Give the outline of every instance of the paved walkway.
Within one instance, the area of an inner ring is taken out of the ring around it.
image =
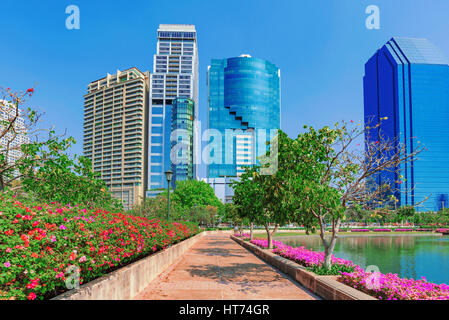
[[[148,285],[135,299],[162,300],[166,299],[175,300],[221,300],[225,299],[260,300],[267,299],[298,300],[310,300],[317,299],[314,295],[282,273],[267,264],[229,238],[229,234],[222,234],[218,233],[203,237],[172,265]]]

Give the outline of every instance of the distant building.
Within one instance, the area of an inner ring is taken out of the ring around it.
[[[172,168],[170,156],[172,144],[171,138],[172,124],[171,112],[173,103],[177,98],[184,99],[191,99],[193,103],[193,120],[198,120],[198,54],[196,30],[194,25],[174,24],[160,24],[158,30],[157,52],[154,56],[153,65],[153,72],[151,76],[150,107],[150,112],[148,132],[149,142],[149,171],[147,195],[152,196],[159,194],[158,190],[168,188],[164,172]],[[194,164],[198,153],[198,134],[193,121],[193,135],[192,142]],[[189,177],[197,178],[197,166],[192,163],[192,174],[188,173]],[[176,177],[179,181],[181,172]],[[180,171],[182,167],[177,167]]]
[[[408,153],[415,149],[418,142],[427,149],[409,163],[397,168],[400,172],[384,172],[375,178],[376,182],[381,184],[390,183],[399,202],[397,205],[415,205],[430,196],[418,210],[438,210],[443,207],[448,208],[449,180],[449,61],[440,50],[426,39],[403,38],[395,37],[390,40],[369,59],[365,66],[364,87],[364,101],[365,121],[372,126],[380,122],[380,118],[388,118],[381,122],[381,131],[387,138],[399,141],[405,145]],[[378,139],[378,133],[372,132],[370,138],[372,142]]]
[[[7,162],[11,164],[20,159],[23,155],[21,149],[21,145],[29,143],[30,141],[27,130],[26,131],[25,121],[22,115],[22,111],[7,101],[5,100],[0,100],[0,132],[2,132],[5,128],[1,121],[7,121],[8,123],[17,116],[15,123],[14,130],[9,130],[4,136],[0,138],[0,153],[5,154]],[[17,170],[15,174],[19,174]]]
[[[84,155],[92,160],[93,170],[100,173],[112,195],[123,202],[125,209],[130,209],[144,198],[147,185],[147,140],[148,110],[149,72],[142,72],[135,68],[130,68],[91,82],[88,86],[88,92],[84,97]]]
[[[213,189],[216,196],[224,203],[232,203],[232,198],[234,194],[234,190],[232,189],[231,184],[234,181],[239,179],[236,177],[220,177],[218,178],[206,178],[200,179],[203,181],[209,184]]]
[[[209,102],[208,117],[209,141],[214,147],[209,155],[207,173],[207,178],[218,178],[228,176],[238,176],[242,174],[245,166],[250,166],[257,163],[257,157],[265,154],[267,150],[266,142],[272,139],[280,127],[280,69],[273,64],[267,61],[246,55],[232,58],[219,60],[213,59],[208,69],[208,98]]]

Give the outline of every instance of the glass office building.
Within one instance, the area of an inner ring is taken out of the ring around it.
[[[377,183],[390,183],[399,201],[398,205],[419,205],[426,197],[430,197],[416,208],[421,211],[430,210],[435,211],[448,206],[449,182],[449,61],[441,51],[426,39],[400,38],[395,37],[390,40],[369,59],[365,66],[364,87],[364,100],[365,122],[372,126],[379,122],[381,118],[388,118],[381,121],[380,129],[386,138],[399,141],[405,145],[408,153],[415,149],[418,144],[426,148],[412,161],[396,169],[400,172],[385,172],[376,177]],[[378,132],[372,132],[369,138],[372,142],[378,140]]]
[[[213,59],[208,69],[208,94],[209,106],[208,113],[209,143],[206,152],[208,164],[208,178],[239,176],[243,171],[243,167],[257,163],[257,157],[265,154],[267,147],[266,142],[272,139],[280,125],[280,71],[278,67],[267,61],[246,55],[232,58],[219,60]]]
[[[193,145],[194,111],[194,101],[190,99],[177,98],[172,101],[171,116],[171,152],[170,156],[173,175],[173,188],[175,185],[176,181],[190,180],[194,178],[193,169]]]
[[[155,192],[147,192],[147,197],[157,194],[160,189],[167,188],[164,172],[171,168],[170,154],[171,144],[170,138],[172,125],[171,118],[172,103],[177,98],[191,99],[194,103],[194,120],[198,119],[198,54],[195,25],[179,24],[160,24],[158,30],[157,52],[154,56],[151,79],[149,129],[149,164],[148,189]],[[193,157],[195,162],[198,143],[194,143],[198,138],[196,126],[194,122],[193,139]],[[193,177],[196,178],[196,167],[193,165]]]

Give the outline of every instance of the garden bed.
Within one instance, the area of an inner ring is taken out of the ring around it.
[[[438,284],[427,282],[424,278],[419,280],[399,278],[397,274],[392,274],[370,273],[366,272],[360,267],[347,260],[332,257],[332,266],[330,273],[336,275],[335,280],[349,286],[373,297],[386,300],[449,300],[449,286],[445,284]],[[293,248],[285,245],[278,241],[273,241],[274,248],[270,253],[275,254],[299,264],[309,272],[314,274],[319,273],[324,274],[322,265],[324,260],[324,253],[310,250],[303,247]],[[267,240],[259,239],[252,239],[252,245],[262,248],[267,248]],[[309,288],[306,281],[298,281]],[[238,239],[244,243],[245,241]],[[310,288],[313,288],[314,284]]]
[[[261,248],[240,238],[231,235],[232,239],[244,247],[252,252],[263,260],[290,276],[299,283],[314,293],[327,300],[376,300],[375,298],[340,282],[338,282],[336,276],[328,276],[318,275],[304,267],[293,261],[289,260],[274,253],[269,250]]]
[[[44,204],[17,201],[14,197],[0,197],[0,299],[49,299],[68,290],[66,280],[75,275],[79,275],[79,282],[83,284],[103,276],[113,271],[191,237],[200,231],[196,224],[159,221],[99,209],[74,206],[62,206],[56,203]]]

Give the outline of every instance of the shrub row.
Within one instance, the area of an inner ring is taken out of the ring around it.
[[[172,222],[133,216],[90,207],[63,205],[57,203],[41,204],[18,200],[13,196],[1,196],[0,204],[0,299],[46,299],[57,295],[71,288],[70,284],[76,282],[85,283],[164,248],[194,235],[200,231],[196,224]]]

